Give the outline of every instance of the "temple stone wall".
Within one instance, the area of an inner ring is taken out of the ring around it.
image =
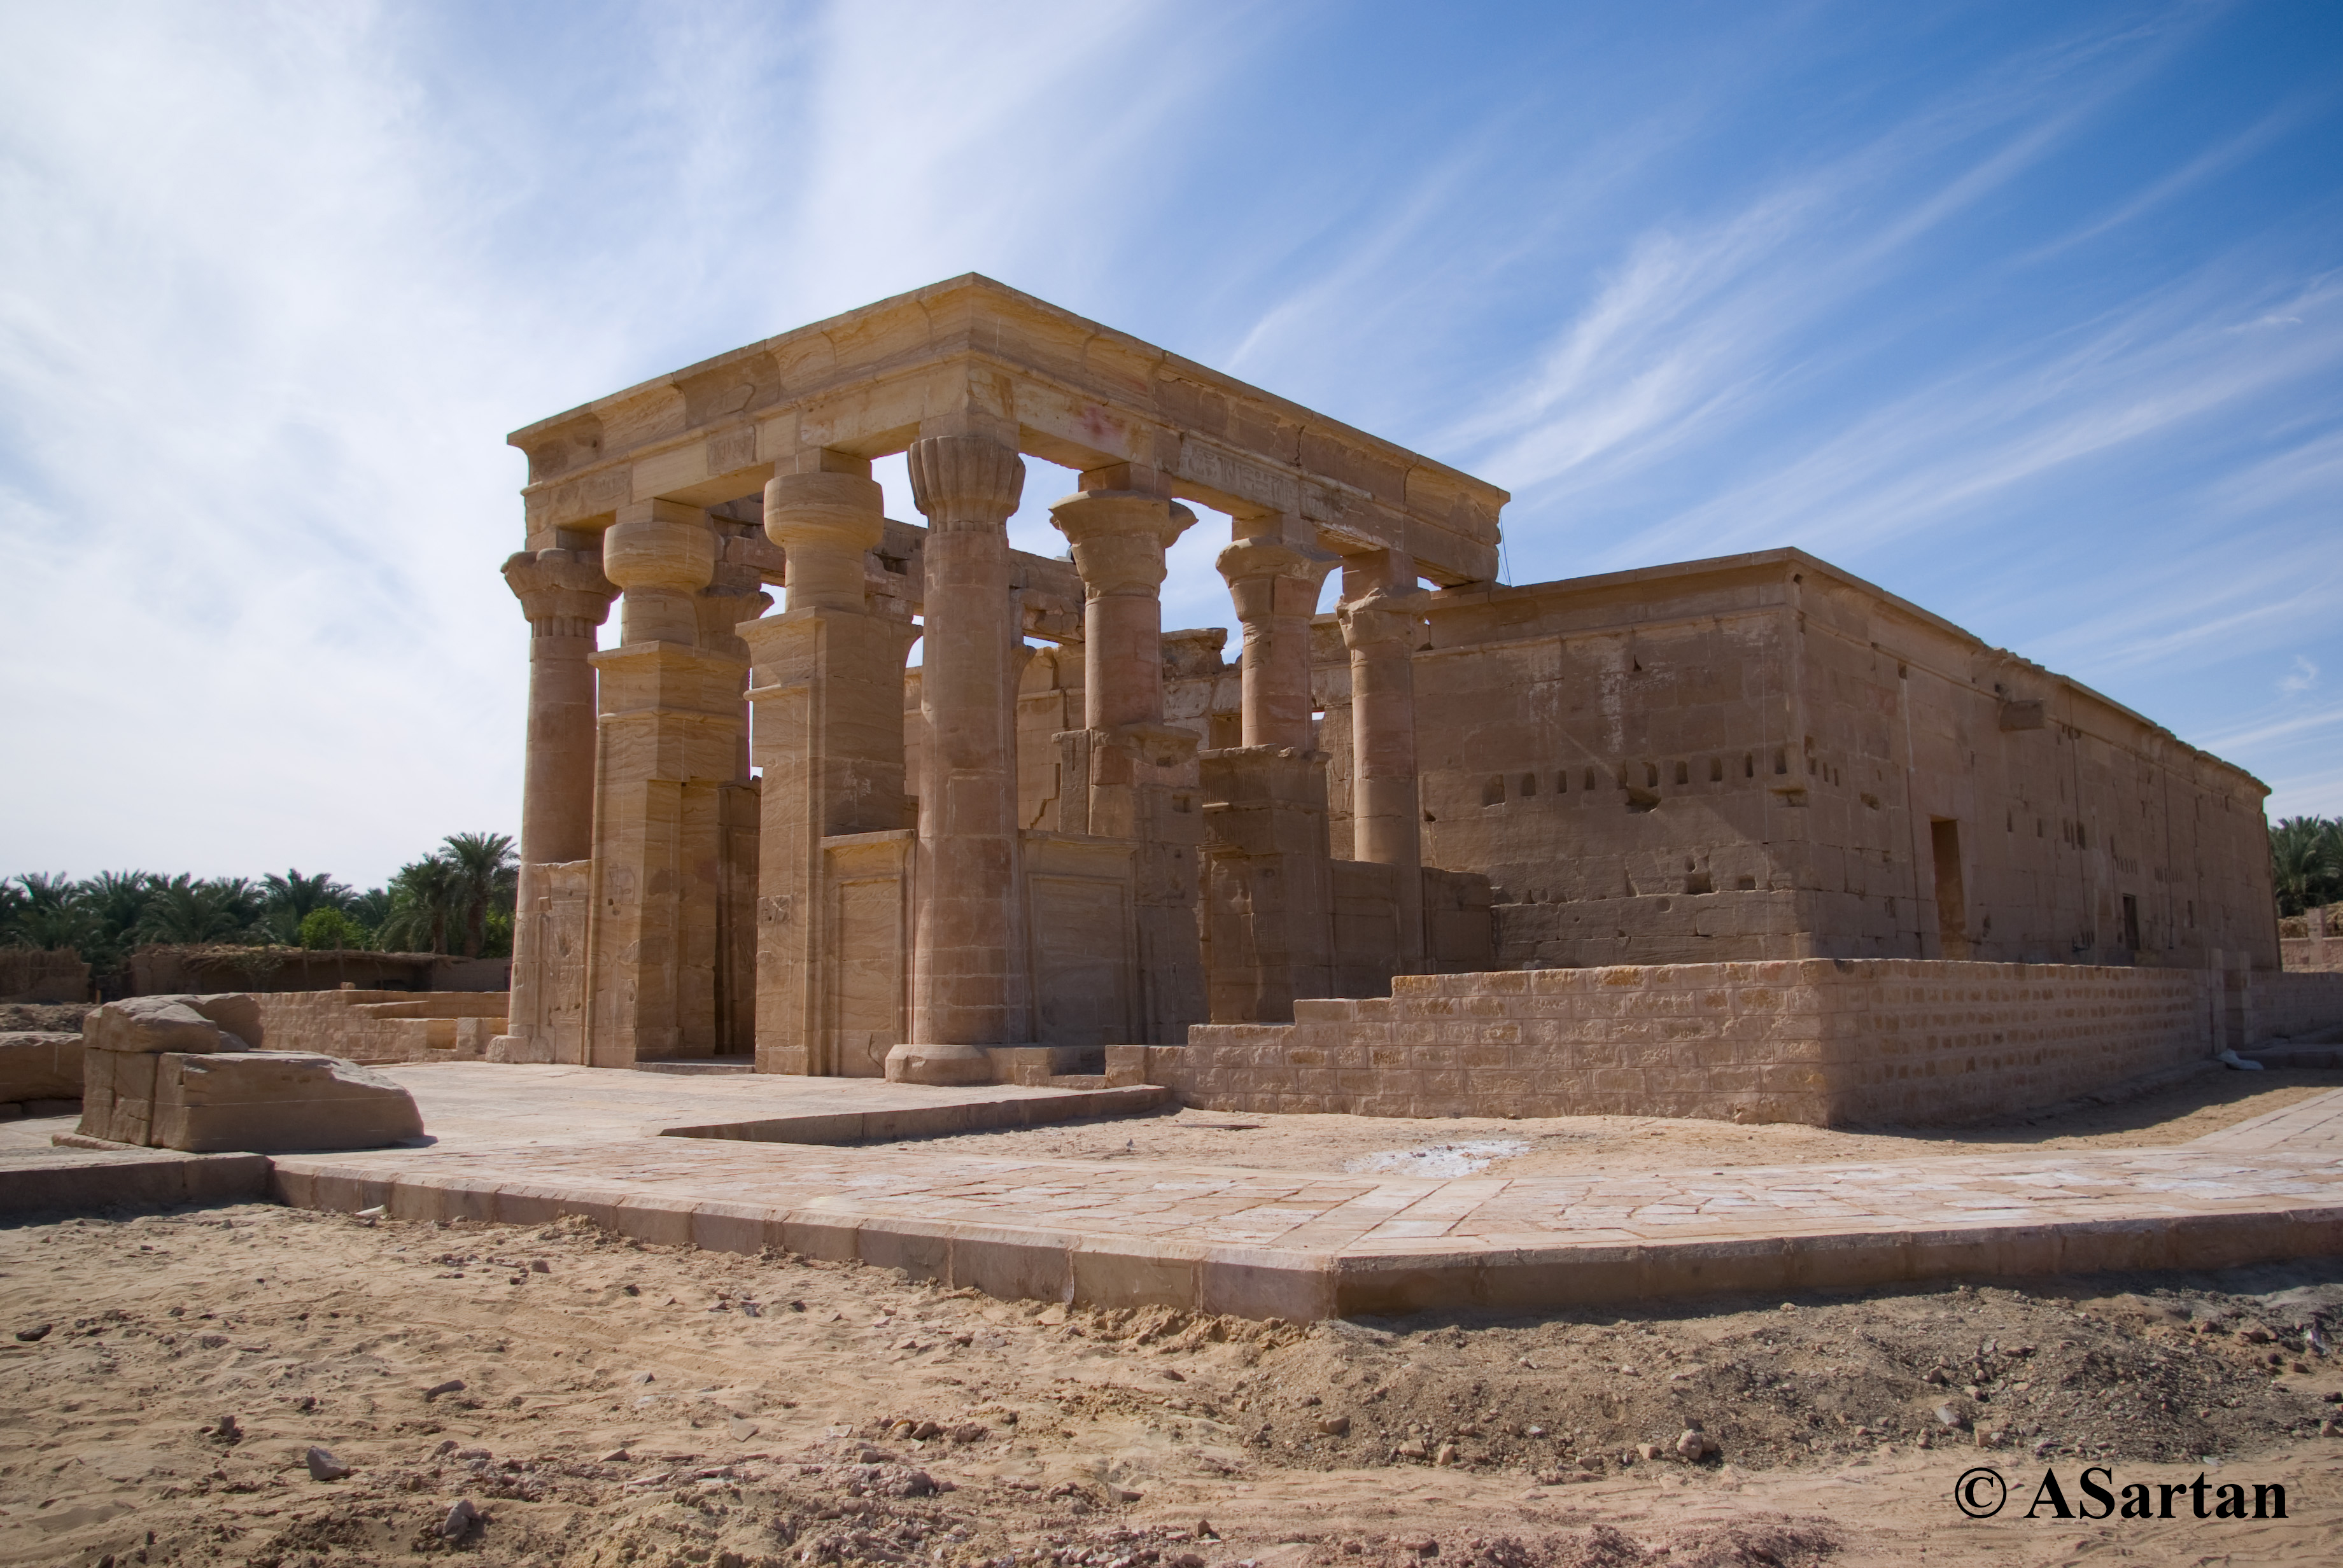
[[[485,1059],[489,1040],[506,1031],[508,993],[444,992],[417,996],[388,990],[335,990],[323,991],[256,993],[252,997],[261,1019],[261,1039],[248,1043],[278,1050],[308,1051],[365,1064]]]
[[[2343,972],[2252,972],[2243,976],[2243,1032],[2249,1046],[2273,1040],[2298,1041],[2321,1037],[2333,1039],[2343,1030]]]
[[[2320,1013],[2323,990],[2257,988],[2279,964],[2258,782],[2112,702],[1799,551],[1781,550],[1523,587],[1497,586],[1502,489],[972,275],[716,357],[512,433],[529,462],[525,548],[504,567],[530,628],[530,723],[512,1015],[492,1059],[602,1064],[753,1053],[758,1070],[965,1083],[1109,1048],[1185,1071],[1318,1072],[1326,1030],[1433,1029],[1453,1013],[1516,1035],[1409,1036],[1388,1090],[1340,1088],[1386,1104],[1544,1103],[1823,1119],[1915,1115],[1909,1084],[1957,1081],[1929,1115],[2056,1096]],[[1227,521],[1212,558],[1242,634],[1161,628],[1167,552],[1209,512]],[[1011,549],[1007,518],[1039,499],[1067,546],[1063,558]],[[900,453],[924,528],[889,518],[871,462]],[[437,1052],[440,1018],[363,1013],[342,1021]],[[1072,471],[1074,494],[1027,496],[1027,458]],[[1203,1019],[1292,1030],[1252,1034],[1186,1033]],[[1243,1092],[1336,1096],[1320,1078]]]
[[[2282,967],[2289,972],[2343,973],[2343,934],[2312,938],[2286,938],[2281,940]]]
[[[1487,873],[1497,886],[1498,962],[1528,966],[1873,956],[2201,968],[2242,952],[2258,970],[2279,966],[2259,782],[2112,702],[1795,550],[1776,551],[1526,587],[1458,588],[1425,597],[1432,648],[1415,659],[1425,862]]]
[[[1207,1026],[1192,1030],[1185,1049],[1111,1051],[1110,1075],[1171,1085],[1186,1103],[1223,1111],[1490,1117],[1621,1114],[1815,1123],[1948,1123],[2043,1106],[2145,1075],[2185,1069],[2214,1053],[2218,975],[2207,971],[1942,961],[1813,960],[1400,977],[1388,999],[1300,1001],[1292,1025]],[[2343,994],[2309,1004],[2343,1024]]]

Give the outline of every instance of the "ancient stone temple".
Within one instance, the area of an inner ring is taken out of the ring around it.
[[[2258,782],[2114,704],[1795,550],[1516,588],[1495,583],[1502,489],[985,278],[969,276],[755,344],[525,427],[527,547],[504,567],[532,632],[521,893],[510,1015],[497,1058],[606,1065],[752,1055],[758,1070],[948,1082],[1044,1079],[1114,1047],[1122,1070],[1179,1075],[1179,1050],[1230,1038],[1198,1027],[1324,1024],[1325,999],[1403,999],[1517,970],[1848,960],[2246,972],[2278,967]],[[1161,626],[1165,553],[1202,511],[1230,518],[1218,559],[1243,638]],[[1080,488],[1050,506],[1067,555],[1047,559],[1009,547],[1030,455],[1077,471]],[[871,460],[904,453],[920,524],[886,518]]]
[[[1502,490],[983,278],[969,276],[766,341],[516,433],[530,461],[527,548],[505,567],[533,632],[521,902],[507,1058],[601,1063],[753,1052],[760,1070],[970,1081],[1109,1043],[1174,1043],[1206,1019],[1287,1019],[1294,998],[1387,983],[1395,970],[1489,961],[1487,921],[1452,953],[1427,947],[1408,668],[1419,588],[1492,579]],[[1233,519],[1220,563],[1245,631],[1231,735],[1173,720],[1158,596],[1167,548],[1196,521],[1190,501]],[[1337,862],[1312,693],[1312,623],[1325,577],[1338,568],[1358,640],[1357,763],[1369,805]],[[1023,498],[1026,453],[1077,470],[1081,487],[1051,507],[1069,559],[1012,551],[1004,526]],[[870,460],[904,452],[924,527],[885,518]],[[598,650],[597,629],[617,599],[618,637]]]

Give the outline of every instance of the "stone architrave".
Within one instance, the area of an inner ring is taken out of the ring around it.
[[[600,676],[598,767],[600,796],[588,932],[587,1063],[628,1067],[639,1059],[711,1055],[719,1047],[715,1003],[720,952],[726,789],[737,783],[746,663],[734,653],[701,648],[699,596],[714,580],[718,542],[704,511],[668,501],[623,507],[604,538],[604,571],[622,590],[620,646],[592,657]]]
[[[596,638],[618,589],[602,573],[598,550],[549,548],[515,554],[503,564],[503,577],[521,604],[530,629],[530,669],[508,1036],[498,1042],[501,1060],[578,1060],[582,1010],[548,987],[546,952],[564,939],[548,928],[555,921],[543,866],[586,861],[591,854],[596,738]]]
[[[1338,606],[1338,618],[1351,660],[1353,859],[1398,867],[1398,954],[1403,973],[1420,970],[1424,953],[1421,847],[1421,810],[1418,795],[1413,658],[1424,632],[1422,614],[1411,602],[1413,586],[1389,580]]]
[[[1011,585],[1006,520],[1019,504],[1025,467],[1014,444],[986,431],[960,429],[924,437],[910,446],[908,465],[916,503],[930,520],[924,558],[921,709],[925,732],[920,799],[910,1040],[889,1052],[886,1073],[892,1080],[935,1082],[986,1081],[992,1073],[984,1048],[1031,1044],[1033,1034],[1031,960],[1022,909],[1016,769],[1015,705],[1021,617]]]
[[[764,528],[787,558],[786,603],[782,612],[741,628],[750,656],[755,759],[763,770],[759,873],[757,1064],[759,1071],[827,1074],[861,1070],[863,1061],[840,1060],[832,1001],[836,967],[868,962],[891,972],[887,955],[841,952],[825,906],[825,839],[901,829],[904,816],[903,663],[913,628],[900,617],[874,613],[866,589],[865,556],[884,536],[883,493],[863,460],[818,451],[806,470],[777,477],[765,487]]]

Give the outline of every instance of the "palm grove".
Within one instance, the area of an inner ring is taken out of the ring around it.
[[[206,879],[142,871],[107,872],[82,879],[31,872],[0,881],[0,944],[75,950],[101,972],[117,968],[133,948],[145,943],[293,945],[313,950],[369,950],[495,956],[509,955],[518,863],[509,834],[452,834],[434,851],[402,867],[386,885],[359,893],[323,873]],[[2282,916],[2343,900],[2343,819],[2297,817],[2283,819],[2270,829],[2275,890]]]
[[[149,943],[298,946],[309,950],[358,950],[502,956],[509,954],[518,864],[511,836],[496,832],[450,835],[436,850],[401,867],[384,886],[359,892],[327,875],[291,870],[258,878],[204,879],[145,871],[106,872],[76,881],[65,875],[23,874],[0,882],[0,944],[74,950],[101,973],[119,968],[134,948]]]

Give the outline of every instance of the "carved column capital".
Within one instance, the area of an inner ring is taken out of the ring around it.
[[[1314,612],[1321,586],[1336,561],[1334,557],[1315,557],[1282,541],[1265,538],[1236,541],[1220,552],[1214,564],[1230,587],[1241,621],[1265,616],[1311,615]]]
[[[713,580],[717,560],[717,539],[704,511],[675,503],[657,500],[626,508],[603,536],[603,572],[624,591],[622,642],[667,641],[692,647],[697,643],[696,596]]]
[[[1018,508],[1024,478],[1024,462],[1013,447],[980,435],[928,437],[912,443],[906,453],[915,502],[934,531],[948,532],[969,527],[998,528]]]
[[[604,576],[598,558],[579,551],[550,548],[536,552],[519,552],[508,558],[500,569],[508,586],[519,600],[535,636],[588,636],[605,620],[618,587]]]
[[[1410,604],[1414,595],[1378,590],[1360,598],[1344,601],[1337,607],[1337,617],[1347,648],[1355,656],[1385,652],[1413,653],[1421,635],[1424,617]]]
[[[1165,497],[1137,491],[1083,491],[1062,499],[1051,508],[1052,522],[1067,538],[1088,598],[1108,595],[1155,595],[1165,577],[1164,553],[1196,519],[1192,510]]]
[[[864,557],[884,538],[883,487],[866,476],[840,472],[804,472],[776,477],[764,488],[764,527],[767,537],[787,555],[787,608],[791,611],[815,608],[862,610],[866,604]]]

